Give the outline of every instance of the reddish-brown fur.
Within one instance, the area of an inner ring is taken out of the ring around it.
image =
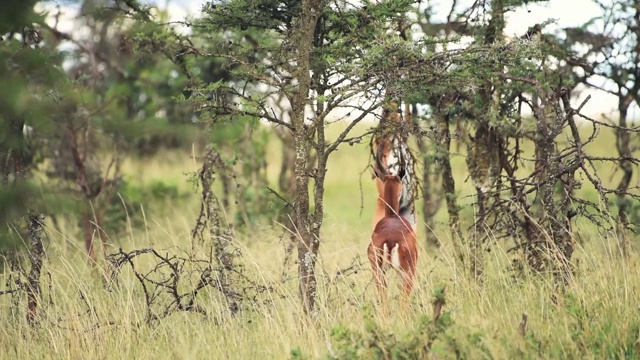
[[[374,170],[377,174],[374,179],[378,193],[378,197],[376,203],[376,207],[374,212],[372,228],[374,229],[378,222],[384,217],[386,205],[384,201],[384,184],[380,177],[384,178],[386,172],[385,168],[386,168],[389,149],[389,141],[384,138],[379,138],[375,143],[379,158],[376,162]]]
[[[372,226],[374,230],[376,225],[384,216],[386,206],[384,200],[384,179],[387,174],[387,162],[391,148],[391,139],[389,135],[384,135],[374,140],[375,150],[374,178],[378,192],[378,197],[376,203],[376,208],[374,213]],[[380,124],[380,128],[387,128],[388,124],[401,122],[402,120],[398,113],[398,111],[400,104],[396,101],[389,101],[383,108],[382,118]]]
[[[392,264],[392,250],[397,247],[397,251],[399,263],[399,270],[403,278],[403,292],[406,300],[413,290],[417,261],[417,246],[416,235],[408,220],[398,215],[399,207],[399,200],[402,188],[402,183],[399,177],[386,175],[383,186],[384,194],[383,199],[385,206],[384,216],[375,226],[370,244],[368,248],[368,255],[378,290],[383,302],[386,291],[385,268]],[[385,244],[388,252],[385,254]]]
[[[386,169],[390,150],[391,151],[390,144],[391,140],[386,137],[382,137],[375,140],[376,156],[375,163],[373,167],[374,171],[374,179],[378,193],[378,197],[376,201],[376,205],[373,216],[372,229],[375,229],[377,224],[385,215],[386,203],[384,199],[384,184],[383,180],[388,175]],[[416,235],[417,235],[417,230],[410,225]]]

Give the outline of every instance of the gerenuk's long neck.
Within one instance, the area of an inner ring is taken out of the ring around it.
[[[385,181],[384,192],[384,196],[383,198],[387,206],[385,206],[385,217],[390,217],[397,216],[399,209],[400,194],[401,188],[401,183],[397,177],[395,178],[388,179]]]

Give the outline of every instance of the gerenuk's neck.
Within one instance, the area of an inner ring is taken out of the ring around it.
[[[384,200],[386,204],[385,211],[385,216],[388,217],[396,216],[399,211],[399,195],[400,187],[398,183],[394,181],[386,181],[384,189]]]

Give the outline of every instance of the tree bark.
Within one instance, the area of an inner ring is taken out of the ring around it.
[[[309,129],[304,120],[305,108],[308,103],[308,99],[311,82],[311,55],[313,48],[313,42],[314,32],[320,12],[321,0],[303,0],[300,15],[297,20],[292,39],[293,50],[297,55],[293,73],[298,82],[298,86],[291,99],[294,147],[296,156],[294,171],[296,179],[295,186],[294,206],[296,230],[298,237],[298,263],[299,289],[303,307],[306,314],[311,314],[314,309],[316,293],[316,283],[315,268],[319,246],[319,238],[314,238],[310,224],[309,200],[307,163],[309,156]]]
[[[221,219],[221,208],[220,203],[213,190],[216,169],[223,171],[224,168],[220,166],[222,160],[219,153],[212,147],[208,147],[198,177],[202,187],[201,194],[201,205],[199,217],[194,228],[191,233],[193,243],[192,251],[194,251],[196,236],[202,241],[206,240],[204,231],[208,229],[208,236],[217,262],[220,266],[218,275],[216,276],[217,286],[225,297],[231,314],[235,314],[239,309],[235,297],[230,294],[236,292],[232,290],[234,283],[234,276],[237,272],[236,265],[234,260],[237,255],[237,249],[233,244],[233,238],[228,224]]]
[[[423,168],[422,181],[422,191],[423,197],[422,210],[423,220],[425,225],[426,243],[427,247],[436,248],[441,245],[435,232],[435,222],[434,218],[442,203],[442,188],[441,183],[438,183],[438,178],[441,175],[438,173],[434,153],[434,148],[437,152],[437,146],[429,146],[423,138],[418,138],[418,144],[419,150],[422,155]],[[411,104],[411,111],[405,108],[405,118],[412,120],[407,122],[417,127],[417,114],[418,110],[416,104]]]
[[[423,169],[422,180],[423,202],[422,206],[423,220],[425,224],[426,243],[427,247],[439,247],[440,245],[439,241],[435,232],[435,223],[434,218],[438,210],[439,210],[442,198],[440,190],[436,187],[434,174],[436,174],[433,157],[428,155],[428,150],[426,144],[421,140],[419,144],[419,149],[423,156]]]
[[[570,109],[569,96],[561,92],[556,94],[547,94],[539,88],[534,113],[537,125],[535,141],[535,151],[536,155],[535,166],[537,172],[536,179],[538,191],[537,197],[541,205],[541,212],[537,219],[538,226],[544,229],[544,233],[532,240],[528,247],[531,252],[527,254],[531,267],[538,271],[544,270],[547,264],[553,272],[557,284],[567,284],[570,273],[570,261],[573,251],[568,214],[570,202],[566,200],[556,201],[555,196],[555,190],[560,178],[563,165],[557,155],[555,138],[561,133],[566,119],[569,123],[577,148],[578,157],[582,155],[581,144],[577,128],[571,114],[567,115],[559,110],[559,101],[562,100],[565,109]],[[564,191],[570,191],[573,186],[573,172],[568,174],[568,184],[563,184]]]
[[[28,229],[31,245],[29,256],[31,264],[31,268],[28,275],[26,292],[27,296],[27,311],[26,320],[31,326],[37,322],[37,308],[41,297],[40,280],[41,271],[45,254],[42,239],[44,215],[29,212],[27,217],[28,223]]]
[[[451,136],[449,126],[449,115],[441,115],[437,138],[438,144],[438,148],[436,152],[436,162],[442,173],[442,182],[443,190],[447,206],[450,227],[454,243],[457,246],[462,239],[462,235],[460,227],[459,208],[457,204],[457,196],[455,192],[455,181],[453,177],[450,159],[450,152]]]
[[[628,249],[627,232],[629,221],[628,217],[629,205],[628,200],[625,195],[630,184],[633,174],[633,166],[631,161],[630,136],[629,132],[625,129],[627,126],[627,120],[628,108],[631,102],[629,98],[624,97],[619,99],[619,127],[616,131],[616,145],[618,153],[620,157],[619,166],[623,172],[623,176],[617,187],[618,192],[617,195],[618,217],[616,227],[616,234],[623,256],[628,256]]]
[[[317,165],[314,174],[314,202],[313,221],[311,225],[311,232],[314,239],[314,253],[317,253],[319,244],[320,230],[323,222],[324,210],[324,188],[325,178],[327,170],[328,154],[326,151],[325,126],[324,121],[320,121],[317,126],[316,130],[317,140],[316,152],[317,158]],[[324,102],[319,99],[317,101],[316,116],[320,116],[324,110]],[[318,89],[318,95],[323,96],[326,91],[323,89]]]
[[[483,114],[494,113],[498,110],[496,104],[490,94],[484,94],[483,99],[483,106],[486,107],[480,117],[476,126],[475,136],[468,146],[467,167],[476,192],[476,199],[477,209],[474,224],[474,229],[469,243],[471,274],[477,279],[481,279],[483,272],[483,246],[487,237],[487,226],[486,219],[490,192],[495,186],[501,170],[499,151],[499,144],[497,131],[490,126],[490,120]]]
[[[483,245],[486,239],[485,228],[485,215],[489,199],[488,193],[495,185],[501,169],[498,153],[498,136],[491,125],[491,119],[499,116],[499,95],[491,79],[485,79],[479,93],[481,101],[478,111],[476,131],[473,141],[469,143],[468,149],[467,166],[476,191],[478,210],[474,225],[474,231],[469,245],[470,257],[470,271],[476,280],[480,280],[483,273]],[[484,41],[485,45],[493,44],[503,38],[504,26],[504,7],[503,0],[493,0],[491,4],[491,16],[485,34]]]
[[[27,298],[27,305],[26,320],[29,325],[33,325],[37,323],[37,311],[41,296],[40,280],[42,268],[45,256],[43,241],[42,242],[44,215],[30,210],[26,215],[27,229],[30,243],[29,256],[31,267],[27,277],[26,287],[24,288]],[[0,159],[0,184],[12,186],[20,182],[26,182],[30,160],[27,158],[28,148],[23,135],[24,120],[14,120],[10,124],[10,131],[9,137],[1,140],[6,140],[5,144],[6,148],[0,150],[6,151],[5,158]],[[10,175],[14,175],[10,185],[9,183]]]
[[[298,236],[298,264],[299,288],[304,311],[308,313],[313,310],[315,301],[315,291],[316,285],[315,272],[316,252],[314,251],[317,247],[310,231],[309,196],[308,187],[307,160],[309,152],[309,146],[304,129],[300,129],[294,134],[296,158],[295,166],[296,186],[294,203],[296,232]]]

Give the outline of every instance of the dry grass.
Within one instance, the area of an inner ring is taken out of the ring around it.
[[[304,358],[326,358],[338,346],[330,340],[332,328],[344,328],[367,335],[367,322],[363,309],[374,305],[375,293],[365,253],[368,242],[375,189],[366,168],[367,144],[342,147],[331,161],[327,179],[326,212],[319,266],[318,314],[312,322],[301,316],[295,277],[295,264],[285,271],[291,276],[281,280],[284,253],[279,230],[266,230],[261,233],[237,234],[248,275],[263,284],[273,286],[275,290],[264,297],[268,302],[255,304],[254,311],[244,311],[233,317],[227,316],[224,301],[216,291],[202,292],[197,302],[209,312],[208,318],[196,313],[176,313],[152,325],[145,324],[145,306],[142,291],[129,270],[124,272],[119,287],[107,291],[99,271],[107,269],[92,270],[85,260],[77,230],[70,222],[62,223],[60,233],[49,227],[48,259],[44,281],[43,319],[40,326],[31,329],[24,320],[23,307],[13,308],[10,296],[0,297],[0,316],[4,325],[0,331],[0,352],[3,358],[164,359],[289,359],[292,350],[299,349]],[[439,232],[443,247],[437,251],[421,248],[416,292],[412,298],[412,307],[404,316],[375,313],[374,318],[384,331],[399,337],[414,332],[421,313],[431,314],[434,288],[446,287],[446,311],[450,312],[454,323],[445,333],[454,342],[435,341],[431,354],[433,358],[455,358],[455,346],[465,358],[620,358],[640,356],[640,268],[635,250],[628,260],[621,258],[614,239],[610,234],[599,234],[582,219],[574,227],[584,242],[578,245],[575,258],[576,275],[566,292],[559,295],[557,305],[551,301],[554,290],[551,282],[543,276],[526,275],[518,278],[506,270],[511,258],[498,243],[487,256],[486,280],[482,288],[468,281],[464,271],[454,259],[451,242],[442,223]],[[112,239],[111,252],[120,247],[127,250],[152,246],[169,252],[191,248],[189,233],[199,209],[195,195],[186,201],[162,204],[163,209],[145,209],[145,226],[127,228],[122,237]],[[194,170],[195,164],[187,153],[169,153],[145,162],[128,162],[125,167],[131,178],[142,183],[156,178],[171,182],[186,191],[192,189],[183,173]],[[460,153],[453,162],[463,204],[470,204],[471,185],[464,182],[464,157]],[[354,263],[360,264],[357,273],[341,277],[336,271]],[[528,315],[527,335],[522,337],[518,328],[523,312]],[[607,152],[612,136],[603,133],[598,151]],[[151,266],[148,258],[140,258],[137,267]],[[368,358],[373,353],[361,350],[359,357]],[[441,211],[437,219],[444,224],[446,217]],[[270,165],[279,163],[276,154]],[[604,180],[615,181],[615,176]]]

